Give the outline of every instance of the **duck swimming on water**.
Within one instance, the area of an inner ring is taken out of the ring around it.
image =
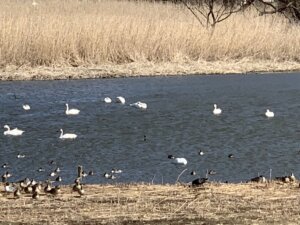
[[[184,158],[176,158],[172,155],[168,155],[168,158],[171,159],[172,159],[172,163],[174,164],[181,165],[187,165],[187,160]]]

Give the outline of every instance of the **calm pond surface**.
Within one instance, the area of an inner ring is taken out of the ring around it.
[[[77,174],[77,166],[82,164],[86,171],[94,170],[95,175],[86,178],[85,182],[90,183],[137,182],[174,183],[182,170],[188,168],[180,178],[180,181],[188,182],[198,177],[203,177],[208,169],[218,172],[210,180],[235,182],[244,181],[260,174],[268,177],[271,168],[273,177],[287,175],[293,171],[296,177],[300,176],[300,156],[299,152],[300,128],[300,74],[258,75],[194,76],[129,78],[92,80],[0,82],[0,124],[1,128],[0,141],[0,164],[9,163],[11,168],[0,168],[1,174],[8,170],[14,175],[9,180],[14,181],[27,177],[43,180],[47,178],[50,172],[58,165],[61,169],[61,175],[64,183],[72,183]],[[17,137],[3,136],[4,124],[24,130],[24,135]],[[101,100],[107,96],[114,98],[120,95],[126,97],[126,104],[122,105],[114,103],[106,104]],[[189,161],[186,167],[173,165],[167,154],[172,154],[177,157],[184,157]],[[112,168],[122,169],[123,173],[117,175],[117,180],[108,180],[103,177],[104,172],[110,172]],[[59,140],[61,127],[68,133],[75,133],[79,136],[74,140]],[[71,108],[81,109],[79,116],[65,116],[65,103],[69,103]],[[149,108],[145,111],[128,106],[137,101],[147,102]],[[223,110],[222,116],[214,116],[212,112],[214,102]],[[269,119],[264,116],[267,107],[276,113],[274,118]],[[25,102],[31,106],[31,111],[24,111],[22,106]],[[26,158],[17,158],[18,153],[25,154]],[[46,172],[37,172],[39,167],[45,168]],[[192,170],[196,170],[197,176],[189,175]],[[49,165],[50,160],[55,160],[56,165]],[[235,158],[229,159],[228,154],[234,154]],[[205,155],[197,154],[201,149]]]

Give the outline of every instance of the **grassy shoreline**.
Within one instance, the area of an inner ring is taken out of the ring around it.
[[[6,224],[18,223],[25,224],[39,224],[43,223],[60,224],[298,224],[300,214],[298,210],[300,195],[298,182],[290,183],[273,182],[264,184],[256,183],[241,183],[237,184],[209,183],[200,187],[194,188],[183,185],[159,185],[141,184],[85,185],[86,194],[81,197],[76,193],[72,192],[70,186],[63,186],[60,195],[52,196],[44,194],[37,200],[33,200],[29,194],[23,194],[19,199],[15,199],[12,194],[0,193],[0,222]]]
[[[166,63],[134,63],[117,65],[109,64],[90,66],[85,66],[73,67],[67,66],[47,67],[43,66],[35,67],[27,67],[7,66],[4,68],[0,69],[0,80],[4,81],[23,80],[55,80],[78,79],[112,78],[125,77],[157,76],[188,75],[212,75],[217,74],[221,75],[232,74],[263,73],[291,72],[300,71],[300,63],[294,62],[259,61],[244,60],[242,61],[225,61],[207,62],[203,61],[180,63],[174,63],[170,62]]]
[[[300,27],[287,21],[284,17],[277,15],[259,16],[256,10],[250,9],[234,15],[227,20],[217,25],[214,31],[200,26],[191,13],[181,5],[169,3],[118,0],[39,0],[36,5],[32,5],[32,0],[1,0],[0,5],[0,80],[41,80],[139,76],[201,74],[218,74],[258,72],[300,71]]]

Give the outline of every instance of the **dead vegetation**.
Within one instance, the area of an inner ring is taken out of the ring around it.
[[[300,191],[298,182],[289,183],[275,182],[268,183],[242,183],[238,184],[208,183],[200,187],[195,188],[182,185],[158,185],[136,184],[96,185],[85,185],[85,196],[79,197],[79,194],[71,191],[71,186],[62,186],[62,193],[54,197],[44,194],[37,200],[32,199],[30,195],[23,194],[19,199],[15,199],[12,194],[3,193],[0,197],[0,222],[10,224],[14,223],[31,224],[152,224],[297,224],[300,218],[299,209]]]
[[[200,26],[196,19],[183,5],[157,2],[104,0],[99,1],[87,0],[37,0],[33,6],[33,0],[1,0],[0,5],[0,74],[1,80],[10,80],[88,78],[145,75],[193,74],[224,73],[242,73],[254,71],[277,71],[300,70],[300,30],[298,25],[291,23],[284,17],[276,14],[272,15],[259,16],[256,10],[250,8],[242,12],[236,13],[216,26],[213,33],[205,27]]]

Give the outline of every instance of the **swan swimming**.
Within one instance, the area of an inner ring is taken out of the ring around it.
[[[78,115],[80,111],[80,110],[73,108],[75,109],[69,109],[69,107],[68,103],[64,104],[66,105],[66,112],[65,110],[66,115]]]
[[[187,160],[184,158],[176,158],[172,155],[169,155],[168,158],[174,160],[172,162],[173,164],[182,165],[187,165]]]
[[[214,104],[214,108],[213,113],[215,115],[219,115],[223,112],[222,111],[219,107],[218,109],[216,104]]]
[[[120,96],[119,96],[117,97],[116,98],[116,102],[118,103],[125,104],[125,102],[126,102],[124,97]]]
[[[22,135],[24,131],[17,128],[11,130],[9,126],[8,125],[4,125],[4,129],[5,128],[8,130],[4,131],[4,135],[18,136]]]
[[[24,110],[27,110],[25,111],[32,109],[29,107],[31,106],[27,104],[23,104],[23,106],[22,106]]]
[[[106,103],[111,103],[112,102],[111,98],[107,97],[105,97],[103,101]]]
[[[77,138],[77,135],[76,134],[68,133],[63,134],[63,130],[61,129],[60,128],[61,134],[59,138],[62,139],[73,139]]]
[[[141,109],[147,109],[147,104],[139,101],[138,102],[130,104],[130,106],[131,106]]]
[[[273,112],[268,109],[267,110],[265,113],[265,116],[269,118],[273,118],[274,116],[274,112]]]

